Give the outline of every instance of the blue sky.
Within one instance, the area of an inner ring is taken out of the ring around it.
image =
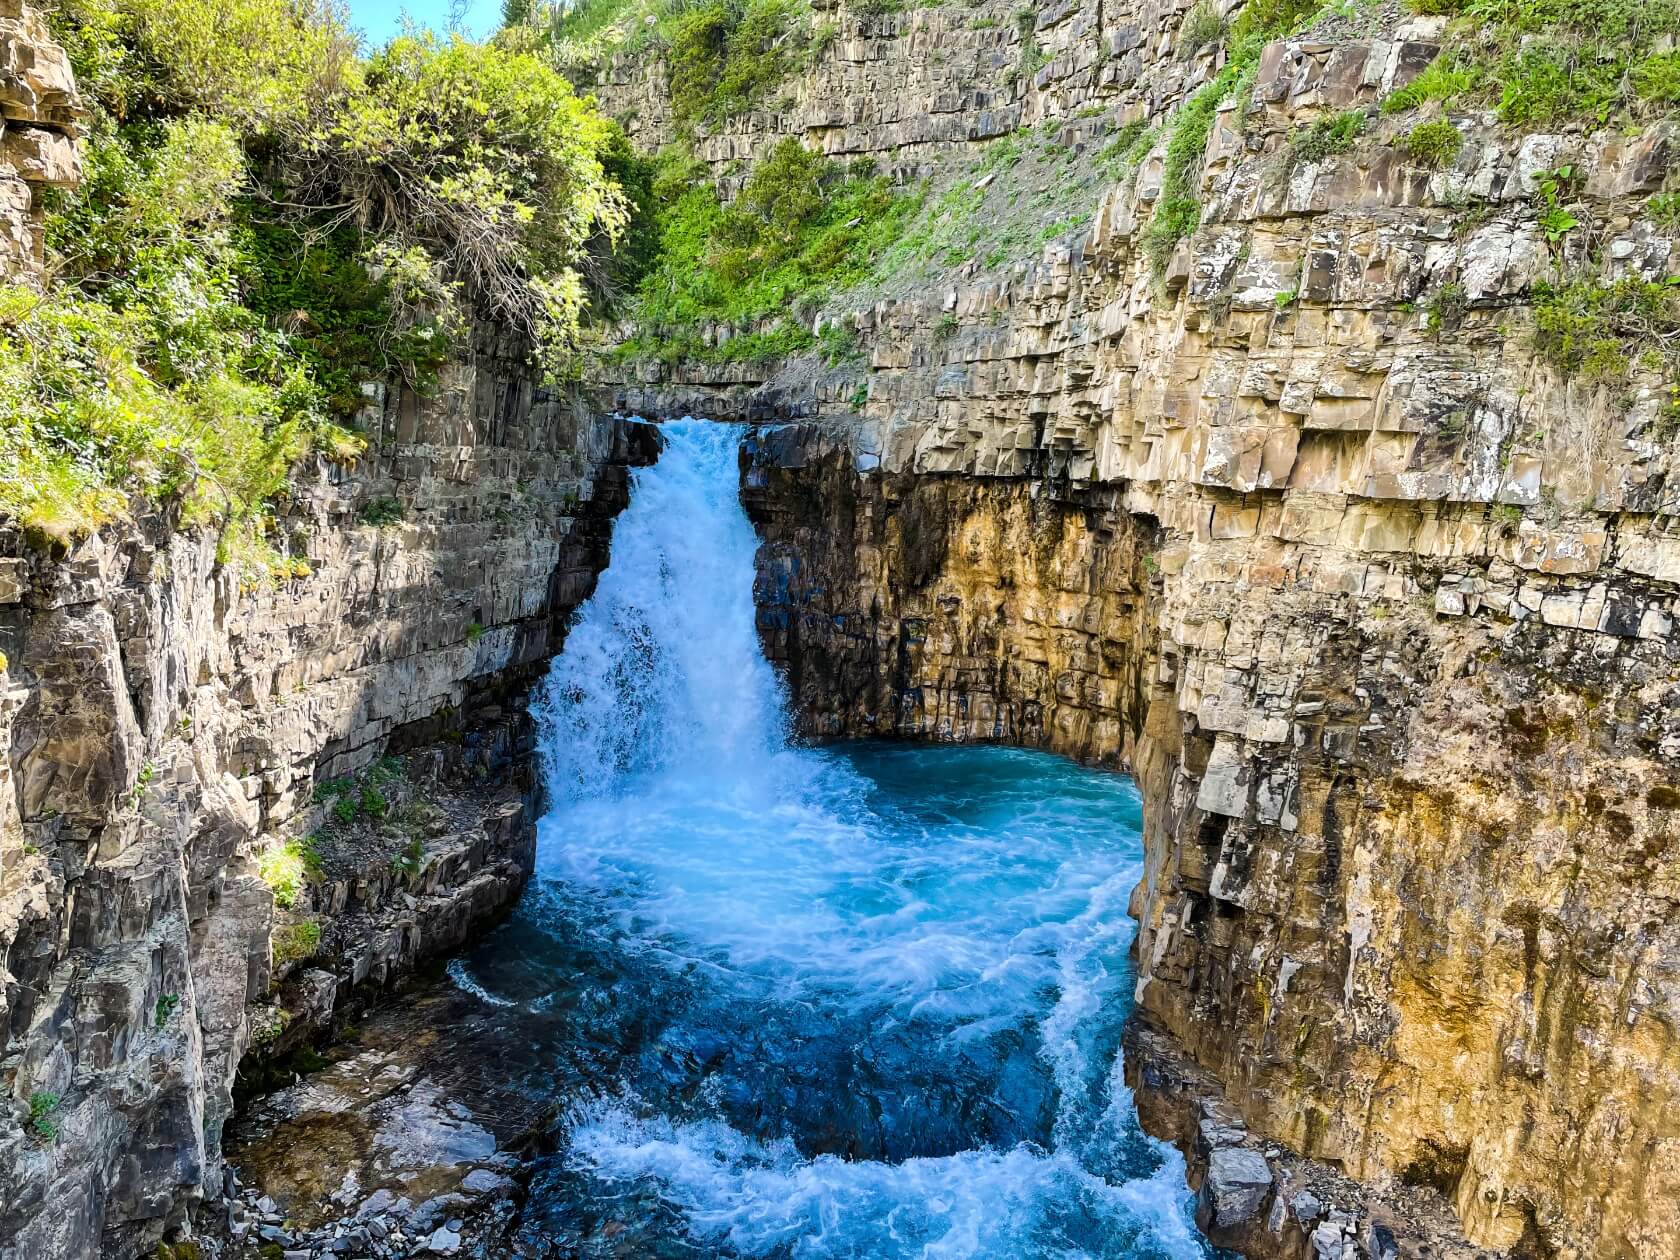
[[[449,0],[349,0],[353,24],[365,32],[371,44],[380,44],[400,29],[402,15],[406,13],[422,24],[440,29],[446,24],[449,8]],[[476,34],[487,34],[500,20],[501,0],[467,0],[467,27]]]

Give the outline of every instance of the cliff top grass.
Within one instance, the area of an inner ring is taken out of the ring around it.
[[[1450,16],[1442,53],[1421,75],[1385,99],[1383,109],[1393,112],[1431,104],[1491,107],[1511,127],[1528,130],[1575,126],[1596,127],[1618,122],[1639,126],[1680,111],[1680,0],[1414,0],[1410,1],[1416,12]]]
[[[575,3],[544,3],[539,0],[511,0],[505,8],[508,36],[540,49],[568,75],[583,83],[614,54],[656,47],[666,64],[673,113],[683,125],[717,124],[764,101],[772,91],[832,38],[833,26],[814,24],[809,0],[579,0]]]
[[[629,207],[602,163],[617,135],[546,61],[526,50],[416,31],[363,58],[331,5],[291,0],[66,0],[50,15],[91,111],[81,187],[53,198],[47,222],[50,285],[0,290],[0,514],[19,520],[38,542],[61,545],[127,513],[136,499],[168,506],[179,521],[218,528],[225,558],[260,576],[296,575],[299,562],[276,551],[270,518],[289,492],[294,467],[311,451],[348,463],[366,446],[350,426],[364,381],[400,377],[423,389],[456,343],[470,313],[483,313],[525,334],[547,366],[559,371],[575,343],[587,283],[623,232]]]

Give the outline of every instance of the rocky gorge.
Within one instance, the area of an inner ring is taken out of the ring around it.
[[[1444,110],[1461,139],[1449,161],[1425,164],[1406,145],[1415,118],[1380,106],[1428,68],[1448,38],[1445,18],[1369,5],[1267,43],[1232,99],[1222,94],[1192,178],[1200,224],[1152,258],[1147,229],[1174,177],[1172,118],[1229,66],[1222,43],[1186,41],[1192,5],[816,5],[833,32],[772,102],[692,131],[656,47],[597,61],[592,90],[646,151],[683,139],[725,191],[780,138],[973,195],[974,239],[955,237],[922,273],[880,277],[800,316],[853,338],[854,354],[601,360],[581,387],[541,387],[505,330],[483,327],[434,393],[370,385],[361,464],[311,468],[284,523],[305,573],[273,589],[239,590],[209,540],[147,518],[48,555],[8,531],[0,573],[0,918],[5,1080],[17,1125],[0,1129],[0,1255],[136,1255],[192,1232],[195,1205],[223,1195],[222,1140],[239,1068],[301,1048],[371,992],[482,931],[525,885],[536,850],[528,693],[603,566],[631,467],[658,445],[629,415],[747,420],[741,495],[760,537],[755,589],[760,637],[805,736],[1025,745],[1131,774],[1143,795],[1143,876],[1131,898],[1137,985],[1124,1062],[1146,1127],[1185,1149],[1207,1237],[1251,1256],[1464,1256],[1628,1260],[1680,1256],[1680,853],[1680,566],[1672,387],[1660,355],[1629,353],[1614,381],[1569,374],[1545,353],[1544,286],[1570,274],[1655,284],[1680,269],[1680,231],[1652,207],[1671,194],[1680,131],[1576,126],[1512,132],[1485,110]],[[20,189],[65,180],[75,92],[43,33],[21,9],[7,18],[6,150]],[[380,1033],[313,1088],[358,1098],[396,1062]],[[463,1246],[449,1204],[407,1219],[390,1253]],[[462,1156],[495,1215],[515,1192],[492,1146]],[[1352,110],[1366,119],[1355,143],[1320,153],[1297,137]],[[308,1253],[351,1235],[326,1215],[285,1235]],[[241,1246],[280,1224],[253,1187]],[[1014,140],[1031,159],[986,169],[986,152]],[[289,862],[311,867],[296,894],[272,876]],[[28,267],[29,213],[19,209],[17,267]],[[717,349],[748,330],[719,324],[704,336]]]

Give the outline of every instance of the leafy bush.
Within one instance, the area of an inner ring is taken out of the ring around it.
[[[1664,107],[1680,106],[1680,52],[1670,51],[1652,55],[1634,67],[1631,73],[1633,88],[1642,100]]]
[[[314,836],[286,840],[265,850],[258,860],[259,875],[272,891],[276,904],[284,908],[292,908],[307,884],[315,882],[320,876],[321,867]]]
[[[317,920],[309,919],[279,927],[271,936],[271,952],[274,965],[279,966],[313,956],[318,950],[322,933],[321,925]]]
[[[178,994],[171,993],[160,996],[155,1006],[154,1015],[154,1025],[156,1029],[160,1030],[166,1027],[174,1012],[178,1008],[181,999]]]
[[[1636,355],[1653,354],[1672,381],[1680,375],[1680,282],[1647,282],[1628,277],[1607,285],[1592,277],[1577,276],[1559,284],[1539,284],[1534,290],[1535,350],[1566,379],[1576,378],[1612,384],[1623,381]]]
[[[1199,0],[1187,14],[1180,29],[1176,50],[1179,58],[1189,58],[1206,46],[1221,38],[1226,33],[1227,23],[1218,6],[1210,0]]]
[[[286,171],[290,201],[323,210],[349,202],[357,220],[387,240],[395,257],[416,246],[464,284],[469,298],[526,336],[552,360],[571,342],[585,296],[575,265],[599,229],[615,238],[628,216],[623,196],[605,177],[599,156],[612,131],[554,70],[534,55],[420,33],[394,40],[365,67],[362,90],[346,95],[332,117],[304,139],[304,153]]]
[[[543,60],[503,48],[410,34],[364,63],[333,5],[301,0],[64,0],[50,16],[93,109],[81,188],[49,198],[46,240],[57,284],[48,294],[0,289],[0,402],[10,422],[0,430],[0,514],[18,519],[38,542],[62,545],[128,512],[130,497],[170,505],[181,523],[216,525],[223,562],[239,566],[242,586],[308,574],[271,524],[297,461],[312,450],[351,462],[366,443],[338,423],[361,405],[360,382],[397,375],[424,389],[458,336],[465,307],[474,303],[528,333],[552,366],[572,342],[586,289],[578,271],[623,228],[627,207],[600,162],[612,131]]]
[[[1457,330],[1469,308],[1468,292],[1461,283],[1450,282],[1443,285],[1431,299],[1427,308],[1428,331],[1437,335],[1443,332],[1452,332]]]
[[[633,310],[638,334],[619,350],[624,357],[674,360],[689,357],[729,360],[771,356],[809,348],[815,340],[803,326],[780,318],[795,304],[864,278],[873,262],[898,236],[917,205],[912,199],[895,195],[887,180],[863,172],[846,178],[831,162],[788,137],[770,151],[748,177],[734,205],[724,208],[708,184],[693,177],[685,160],[667,156],[655,181],[661,229],[661,255],[640,283]],[[777,326],[727,340],[720,346],[703,344],[695,333],[704,324],[752,325],[774,318]]]
[[[29,1097],[29,1112],[26,1126],[31,1135],[41,1144],[50,1145],[58,1139],[58,1128],[53,1116],[62,1101],[58,1094],[45,1091],[37,1091]]]
[[[1420,166],[1437,169],[1450,165],[1457,157],[1463,142],[1462,135],[1452,123],[1445,119],[1439,119],[1413,127],[1401,140],[1401,146],[1409,157]]]
[[[672,103],[679,120],[720,122],[755,105],[802,62],[808,36],[805,7],[797,0],[713,0],[679,13],[671,27],[667,58]]]
[[[1329,156],[1351,150],[1364,130],[1367,121],[1362,110],[1350,110],[1316,119],[1310,126],[1297,129],[1290,138],[1292,152],[1297,159],[1307,162],[1317,162]]]
[[[363,524],[376,527],[384,527],[398,523],[404,518],[404,510],[401,501],[395,497],[381,496],[372,499],[364,506],[359,514],[359,518]]]

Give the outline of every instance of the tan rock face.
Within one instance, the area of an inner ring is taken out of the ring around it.
[[[43,265],[42,213],[35,197],[41,187],[71,187],[80,181],[81,165],[76,143],[83,111],[66,54],[52,39],[39,13],[16,0],[0,0],[0,280],[32,280]]]
[[[1318,545],[1203,530],[1180,542],[1102,487],[1062,492],[1021,480],[861,473],[845,437],[786,430],[766,435],[748,475],[748,501],[765,534],[758,585],[765,644],[788,674],[807,732],[1020,743],[1132,769],[1145,791],[1147,874],[1136,893],[1140,1011],[1215,1073],[1251,1128],[1362,1180],[1432,1186],[1449,1196],[1471,1238],[1497,1248],[1544,1245],[1572,1255],[1666,1255],[1674,1248],[1676,1046],[1671,1031],[1680,958],[1671,914],[1676,888],[1674,751],[1680,731],[1680,664],[1669,641],[1639,637],[1629,614],[1619,635],[1494,612],[1498,581],[1484,581],[1475,613],[1437,612],[1441,592],[1462,593],[1461,560],[1350,558],[1337,529]],[[1638,600],[1637,580],[1603,596],[1607,607]]]
[[[360,425],[375,441],[360,467],[305,469],[279,532],[310,576],[248,591],[217,559],[213,535],[171,533],[156,519],[106,531],[58,559],[27,551],[17,531],[0,530],[0,774],[0,1074],[8,1113],[0,1118],[0,1255],[7,1259],[137,1254],[221,1185],[220,1142],[238,1064],[254,1044],[281,1051],[323,1020],[356,982],[382,983],[482,926],[518,893],[533,857],[523,697],[604,563],[612,518],[627,496],[627,464],[652,454],[630,426],[590,415],[537,387],[517,348],[486,334],[426,400],[405,391],[374,397]],[[399,878],[388,852],[330,867],[287,921],[307,910],[324,926],[319,958],[275,967],[269,938],[281,921],[258,861],[279,843],[318,828],[328,807],[314,799],[318,782],[361,770],[390,749],[422,749],[442,739],[436,777],[507,784],[480,808],[459,800]],[[21,1120],[35,1094],[55,1094],[56,1142],[31,1138]],[[374,499],[401,502],[401,520],[380,527],[361,520]]]
[[[1161,182],[1162,145],[1106,194],[1085,235],[1001,276],[970,262],[934,291],[825,315],[854,324],[870,360],[866,370],[684,365],[654,380],[606,383],[612,400],[645,411],[804,419],[803,431],[764,434],[746,489],[766,536],[759,587],[766,644],[789,671],[808,731],[1018,741],[1130,768],[1146,792],[1147,874],[1136,895],[1140,1015],[1212,1073],[1252,1130],[1373,1185],[1438,1187],[1475,1243],[1524,1255],[1629,1260],[1680,1254],[1680,875],[1679,484],[1660,371],[1635,362],[1622,389],[1563,382],[1534,349],[1534,282],[1591,262],[1575,242],[1548,242],[1536,223],[1539,174],[1564,164],[1581,171],[1602,276],[1659,279],[1680,270],[1680,241],[1641,210],[1673,165],[1674,133],[1509,136],[1477,114],[1454,114],[1465,147],[1449,171],[1409,167],[1393,142],[1403,121],[1374,114],[1355,148],[1312,164],[1289,159],[1289,134],[1324,112],[1370,105],[1434,56],[1441,24],[1421,18],[1341,40],[1283,42],[1265,51],[1252,107],[1220,114],[1201,177],[1202,226],[1155,277],[1139,245]],[[1099,151],[1080,131],[1082,111],[1157,122],[1215,67],[1169,55],[1183,10],[1046,5],[1032,32],[1049,61],[1010,87],[970,19],[949,6],[881,20],[841,13],[841,51],[788,89],[794,108],[752,115],[700,143],[707,157],[740,159],[783,130],[833,152],[961,153],[964,131],[871,113],[896,82],[931,116],[934,84],[955,85],[970,123],[998,107],[1062,121],[1080,161]],[[620,64],[604,99],[642,106],[658,83]]]

